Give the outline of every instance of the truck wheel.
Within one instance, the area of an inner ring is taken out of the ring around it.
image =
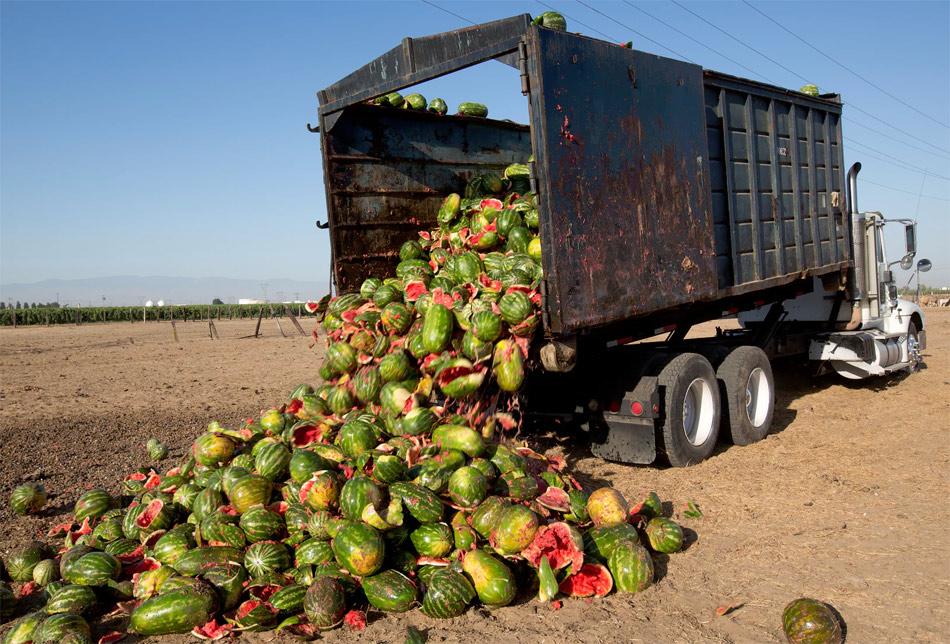
[[[775,392],[773,375],[768,357],[760,348],[752,346],[743,346],[735,349],[727,356],[717,371],[717,377],[720,382],[724,408],[723,423],[728,429],[734,445],[747,445],[762,439],[768,434],[773,420]]]
[[[715,446],[720,423],[720,399],[714,370],[708,360],[699,354],[685,353],[677,356],[665,366],[656,380],[664,393],[664,416],[662,424],[662,436],[663,448],[671,465],[679,468],[698,463],[710,455]]]

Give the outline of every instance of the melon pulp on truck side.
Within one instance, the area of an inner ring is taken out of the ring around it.
[[[420,38],[411,38],[317,94],[334,278],[338,293],[356,291],[365,277],[392,272],[401,244],[434,225],[441,201],[478,175],[529,161],[531,189],[538,193],[543,281],[541,366],[527,382],[528,407],[533,416],[576,421],[593,433],[593,452],[607,459],[647,464],[662,455],[676,467],[696,463],[711,454],[721,431],[739,445],[759,440],[769,432],[775,399],[770,357],[801,354],[852,379],[915,368],[925,345],[924,317],[916,305],[897,298],[892,264],[908,267],[916,251],[915,222],[903,219],[907,243],[903,260],[887,264],[882,229],[889,221],[882,214],[857,210],[857,164],[844,176],[839,96],[814,96],[706,70],[699,66],[536,25],[523,15]],[[375,98],[492,59],[517,68],[529,108],[529,124],[371,106]],[[685,339],[692,325],[737,314],[744,328],[703,339]],[[664,341],[631,343],[665,333]]]

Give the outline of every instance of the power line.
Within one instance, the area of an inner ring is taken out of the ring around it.
[[[947,198],[933,195],[921,194],[910,190],[902,189],[878,183],[868,179],[862,178],[860,183],[865,183],[879,187],[899,192],[930,199],[948,202],[950,202],[950,198]]]
[[[477,24],[473,21],[468,19],[461,15],[443,7],[429,0],[419,0],[423,3],[433,7],[445,13],[453,16],[459,19],[472,25]]]
[[[581,0],[576,0],[577,3],[602,16],[622,27],[636,34],[642,38],[687,61],[696,64],[698,64],[685,55],[674,50],[625,24],[617,20],[596,8],[589,5]]]
[[[684,37],[716,54],[751,73],[771,83],[771,80],[740,62],[732,58],[718,50],[700,41],[658,17],[635,5],[627,0],[622,1],[632,8],[646,15]]]
[[[716,25],[701,15],[693,11],[676,0],[671,0],[674,4],[723,34],[766,59],[775,64],[806,83],[810,83],[811,81],[772,58],[763,52],[749,45],[742,40]],[[850,109],[857,111],[919,142],[934,148],[942,152],[950,153],[950,150],[933,144],[867,111],[852,103],[849,103]]]
[[[887,96],[924,117],[945,128],[950,129],[949,125],[931,116],[878,85],[853,69],[844,64],[832,56],[817,47],[770,16],[747,0],[742,0],[743,3],[792,36],[829,60]]]
[[[896,163],[926,175],[941,179],[950,181],[950,177],[938,174],[925,168],[920,167],[905,161],[886,152],[879,150],[859,141],[857,141],[850,137],[844,139],[854,145],[857,145],[889,159]]]
[[[846,121],[854,125],[857,125],[879,135],[916,150],[922,152],[936,156],[940,156],[950,160],[950,156],[942,153],[929,150],[901,140],[880,130],[871,127],[850,117],[844,117]]]
[[[780,62],[772,58],[763,52],[755,48],[728,32],[719,27],[699,14],[693,11],[676,0],[671,0],[674,4],[702,21],[741,45],[765,58],[774,64],[805,82],[806,84],[812,81],[787,67]]]

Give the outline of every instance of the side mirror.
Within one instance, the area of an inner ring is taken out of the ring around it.
[[[928,259],[922,259],[917,262],[917,270],[920,272],[925,272],[929,271],[932,267],[932,262]]]
[[[905,224],[905,232],[906,254],[913,256],[916,252],[916,224]]]
[[[901,259],[899,264],[901,269],[906,270],[910,270],[914,267],[913,260],[913,254],[909,253]]]

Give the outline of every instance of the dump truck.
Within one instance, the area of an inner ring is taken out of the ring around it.
[[[620,462],[649,463],[661,456],[675,467],[697,463],[711,454],[720,436],[742,446],[764,438],[771,428],[776,395],[771,359],[797,354],[853,380],[915,369],[927,342],[921,308],[898,297],[893,266],[909,267],[916,252],[916,222],[858,209],[858,164],[844,172],[840,96],[815,96],[709,70],[692,64],[581,35],[535,26],[527,14],[425,37],[410,38],[317,94],[320,133],[334,284],[338,293],[356,291],[366,276],[392,273],[401,244],[434,224],[441,201],[477,175],[529,160],[531,188],[538,196],[543,274],[543,343],[525,393],[532,418],[575,424],[590,433],[594,454]],[[528,107],[529,123],[372,106],[374,98],[493,59],[516,68]],[[686,337],[695,324],[735,316],[742,327],[703,338]],[[883,235],[887,225],[904,226],[906,244],[899,260],[888,262]]]

